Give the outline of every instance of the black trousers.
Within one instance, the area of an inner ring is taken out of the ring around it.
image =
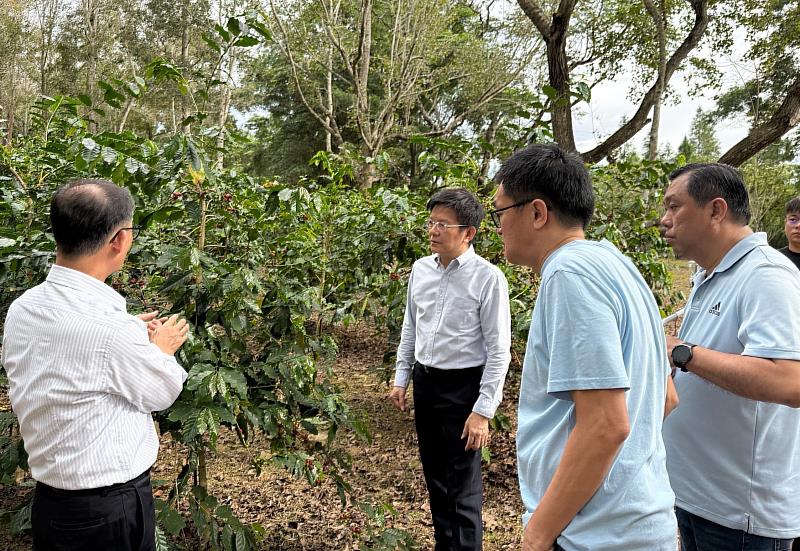
[[[155,514],[149,470],[131,481],[102,488],[83,490],[60,490],[38,482],[35,489],[32,510],[33,547],[35,551],[76,551],[80,550],[155,551]]]
[[[466,439],[461,438],[464,425],[479,395],[482,367],[458,370],[438,370],[416,363],[413,372],[413,390],[415,413],[415,424],[418,437],[420,455],[428,491],[437,551],[480,551],[482,547],[482,519],[481,515],[483,494],[481,472],[481,458],[479,450],[465,451]]]

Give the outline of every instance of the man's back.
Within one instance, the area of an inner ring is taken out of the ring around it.
[[[148,341],[146,324],[126,313],[124,299],[102,282],[79,272],[55,265],[47,280],[19,297],[9,309],[4,331],[3,362],[9,378],[9,396],[18,418],[34,479],[57,488],[76,489],[99,487],[127,481],[147,470],[156,459],[158,442],[150,412],[168,407],[181,390],[183,371],[174,360]]]

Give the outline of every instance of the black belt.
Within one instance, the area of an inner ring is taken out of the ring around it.
[[[440,377],[463,377],[472,375],[476,372],[482,372],[484,365],[475,366],[473,367],[453,369],[441,369],[425,365],[415,360],[414,369],[419,369],[427,375],[432,375]]]
[[[144,481],[149,478],[150,469],[148,469],[135,478],[125,482],[102,487],[94,488],[73,490],[59,489],[37,481],[36,488],[37,492],[49,493],[54,495],[71,496],[106,495],[116,490],[134,486],[139,483]]]

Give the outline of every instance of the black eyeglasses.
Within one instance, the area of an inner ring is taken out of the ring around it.
[[[138,225],[136,226],[128,227],[124,228],[120,228],[112,237],[109,241],[113,241],[121,231],[132,230],[132,240],[136,240],[140,233],[143,226]]]
[[[527,199],[513,204],[503,208],[493,210],[488,212],[488,214],[496,228],[501,228],[501,220],[500,213],[507,210],[512,208],[521,206],[527,204],[535,199]]]

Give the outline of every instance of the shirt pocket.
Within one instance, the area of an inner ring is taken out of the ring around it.
[[[453,311],[452,315],[456,323],[457,328],[463,332],[468,333],[480,328],[480,302],[470,297],[455,297],[452,303]]]

